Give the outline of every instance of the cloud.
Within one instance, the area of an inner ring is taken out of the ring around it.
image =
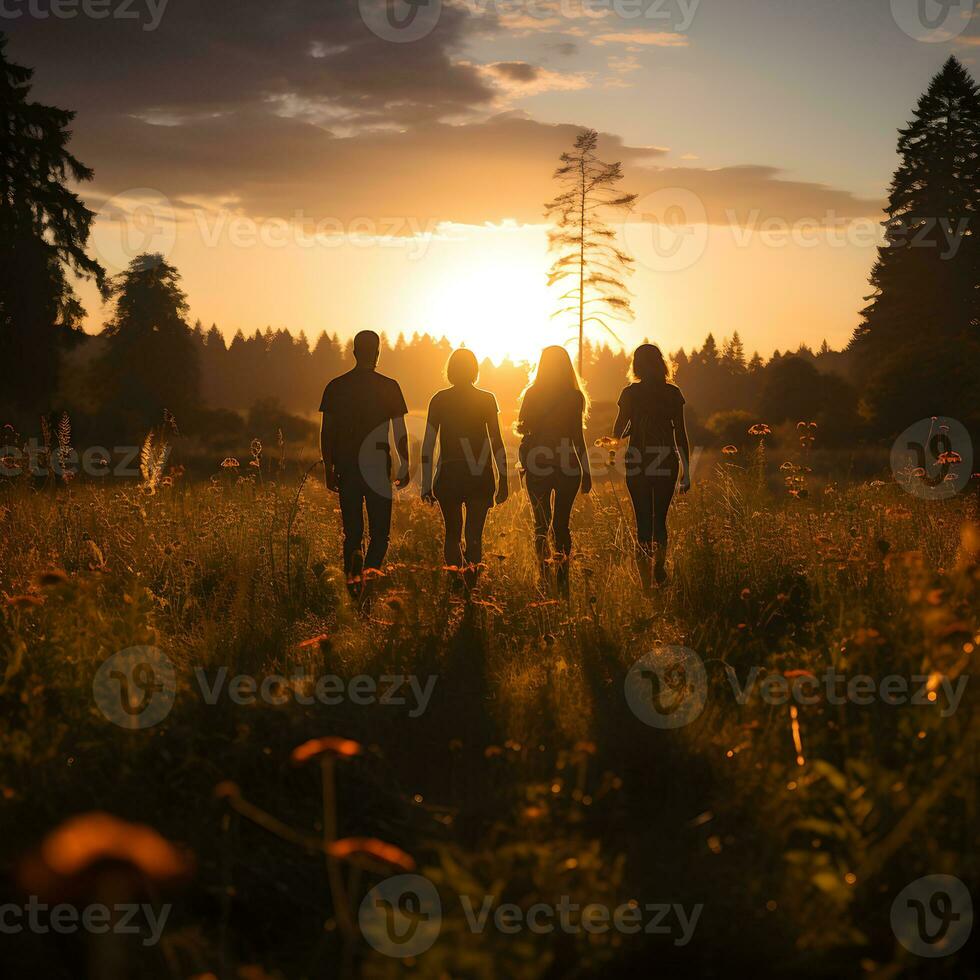
[[[572,74],[546,69],[523,61],[496,62],[481,67],[483,71],[511,96],[526,96],[548,91],[573,91],[587,88],[589,84],[588,76],[578,73]]]
[[[637,31],[633,32],[603,33],[592,38],[591,43],[595,45],[622,44],[638,47],[650,46],[663,47],[689,47],[689,38],[683,34],[668,32]]]

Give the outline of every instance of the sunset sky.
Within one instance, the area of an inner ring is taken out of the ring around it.
[[[227,336],[268,326],[348,335],[359,329],[443,334],[489,357],[529,357],[544,344],[567,340],[569,326],[548,320],[555,303],[544,286],[547,255],[542,203],[553,193],[550,174],[581,126],[598,129],[602,158],[624,162],[625,188],[641,195],[634,218],[619,231],[637,266],[631,282],[638,318],[621,332],[627,346],[648,337],[672,350],[739,330],[749,350],[846,343],[867,290],[883,200],[896,162],[896,129],[908,121],[917,98],[952,51],[975,71],[980,31],[973,0],[961,0],[932,33],[917,23],[918,0],[575,0],[428,0],[405,29],[390,27],[383,0],[137,0],[96,20],[78,0],[75,17],[30,16],[26,3],[9,0],[0,19],[11,60],[36,68],[34,98],[77,111],[72,149],[97,175],[82,193],[98,217],[92,250],[113,273],[138,251],[161,251],[181,270],[193,317],[217,323]],[[93,331],[107,315],[92,288],[81,288]],[[411,12],[397,0],[396,17]]]

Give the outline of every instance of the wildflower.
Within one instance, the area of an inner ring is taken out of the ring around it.
[[[189,857],[149,826],[129,823],[104,812],[90,812],[69,818],[44,839],[38,852],[26,861],[21,872],[21,882],[29,891],[46,895],[80,894],[90,891],[95,879],[108,866],[122,866],[132,872],[138,883],[168,884],[185,878],[193,868]]]
[[[295,748],[291,754],[291,761],[295,764],[301,764],[311,759],[324,755],[334,758],[350,758],[362,754],[363,749],[360,743],[350,739],[329,736],[310,740]]]
[[[239,461],[233,457],[226,457],[220,464],[221,468],[226,469],[236,469],[240,467]]]
[[[796,468],[792,462],[787,461],[782,463],[779,468],[782,471],[791,472]]]
[[[67,583],[69,580],[67,573],[61,569],[54,568],[44,571],[38,574],[36,578],[36,583],[41,589],[54,588]]]
[[[25,595],[8,596],[6,600],[7,604],[13,608],[20,609],[28,609],[35,608],[43,604],[43,600],[40,596],[23,594]]]
[[[958,452],[951,450],[941,452],[937,458],[939,463],[953,465],[962,462],[962,457]]]
[[[738,453],[738,448],[735,446],[730,444],[723,447],[722,452],[725,455],[734,455]]]
[[[759,437],[769,435],[771,434],[771,429],[769,425],[764,423],[756,423],[749,428],[748,432],[750,435]]]
[[[412,857],[398,847],[374,838],[355,837],[341,839],[328,844],[327,851],[331,857],[346,861],[356,867],[386,875],[393,871],[409,872],[415,869],[415,863]]]
[[[308,649],[316,647],[322,649],[328,646],[330,642],[330,638],[328,634],[324,633],[300,642],[297,647],[300,649]]]

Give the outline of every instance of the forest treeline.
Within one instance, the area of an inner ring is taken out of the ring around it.
[[[134,262],[116,299],[117,316],[101,335],[78,341],[63,362],[62,399],[69,410],[85,416],[107,415],[100,424],[114,426],[114,419],[132,412],[135,429],[166,409],[174,413],[188,431],[206,437],[253,431],[267,438],[281,428],[287,441],[307,436],[326,382],[354,366],[350,340],[324,331],[311,343],[306,334],[268,328],[246,336],[240,329],[229,343],[218,325],[186,324],[181,315],[186,304],[179,290],[178,271],[157,256],[144,256]],[[805,418],[822,424],[827,440],[849,439],[862,427],[856,390],[846,377],[854,356],[822,346],[815,352],[805,345],[764,359],[757,353],[748,358],[737,330],[719,344],[711,333],[700,347],[671,353],[675,380],[688,398],[690,425],[702,443],[741,443],[750,424],[762,420],[773,426]],[[423,411],[435,391],[445,386],[444,367],[452,348],[448,340],[417,333],[409,338],[382,336],[381,372],[398,379],[411,410]],[[629,352],[585,342],[583,370],[596,415],[608,414],[629,377]],[[480,367],[480,386],[494,392],[504,418],[516,414],[519,398],[528,380],[529,364],[505,360],[496,365],[486,357]],[[119,304],[134,318],[142,307],[155,310],[146,323],[169,322],[172,338],[165,343],[160,330],[147,327],[140,345],[120,351],[120,337],[138,332],[135,322],[119,326]],[[123,393],[116,380],[119,376],[137,378],[139,390]]]
[[[323,384],[352,365],[348,341],[326,331],[313,340],[282,329],[226,338],[218,327],[191,324],[178,270],[159,255],[139,255],[114,278],[87,252],[94,217],[75,189],[95,175],[69,152],[72,112],[30,101],[32,71],[9,60],[0,36],[0,258],[0,359],[6,371],[0,391],[0,420],[28,434],[70,415],[79,439],[136,441],[166,415],[212,448],[240,445],[248,436],[295,441],[310,439]],[[846,351],[797,349],[769,357],[747,356],[737,332],[719,342],[710,334],[698,349],[672,351],[674,378],[687,396],[692,438],[701,445],[739,443],[755,421],[772,426],[817,421],[824,445],[853,445],[867,438],[886,444],[909,425],[929,416],[955,417],[976,434],[980,426],[980,90],[965,67],[952,56],[931,82],[897,141],[901,163],[892,182],[884,223],[885,239],[870,277],[870,294]],[[385,341],[380,370],[399,379],[411,408],[423,409],[442,380],[449,343],[423,335]],[[587,343],[581,349],[583,374],[595,404],[595,425],[601,428],[628,376],[628,353]],[[527,378],[526,365],[483,363],[481,383],[496,394],[505,417],[513,414]],[[84,312],[72,286],[75,277],[92,281],[112,311],[103,331],[94,338],[81,331]]]

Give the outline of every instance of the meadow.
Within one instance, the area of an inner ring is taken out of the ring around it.
[[[979,642],[980,530],[976,486],[945,502],[907,494],[885,466],[874,479],[835,480],[779,468],[787,456],[754,442],[737,454],[702,459],[693,490],[672,509],[670,581],[651,596],[642,595],[632,561],[631,522],[622,480],[612,471],[576,507],[569,601],[539,582],[526,499],[515,477],[511,498],[489,515],[483,576],[471,594],[456,588],[441,559],[441,519],[410,487],[396,502],[389,565],[362,609],[350,602],[339,566],[339,514],[317,471],[261,451],[200,480],[180,473],[178,456],[140,481],[7,478],[0,487],[0,794],[4,814],[0,864],[8,893],[24,895],[24,858],[71,815],[100,810],[151,828],[187,851],[187,873],[151,899],[173,905],[159,944],[146,947],[135,937],[113,955],[117,976],[243,978],[366,976],[559,978],[627,975],[892,977],[967,975],[964,954],[933,960],[913,956],[896,938],[890,914],[895,895],[924,874],[975,875],[977,725],[965,681]],[[370,888],[413,864],[437,889],[443,911],[437,940],[417,956],[388,957],[358,933],[358,907]],[[92,692],[97,669],[111,654],[140,644],[160,648],[176,669],[174,706],[159,724],[129,731],[107,719]],[[696,650],[708,678],[705,708],[688,724],[670,730],[647,724],[623,694],[630,670],[641,657],[665,645]],[[667,909],[653,930],[473,928],[466,909],[488,896],[526,911],[536,904]],[[24,933],[2,937],[10,976],[97,976],[100,938]],[[882,696],[781,701],[770,694],[781,682],[823,676],[829,667],[844,676],[925,678],[918,703],[891,704]],[[273,698],[240,704],[222,691],[208,704],[200,672],[212,686],[219,676],[287,677]],[[381,693],[397,678],[416,678],[425,702],[404,681],[391,699],[343,685],[331,705],[310,697],[312,678],[371,678]],[[295,748],[328,735],[353,741],[304,765]],[[362,838],[394,846],[352,845],[351,859],[325,858],[320,842]],[[955,709],[946,694],[962,681]]]

